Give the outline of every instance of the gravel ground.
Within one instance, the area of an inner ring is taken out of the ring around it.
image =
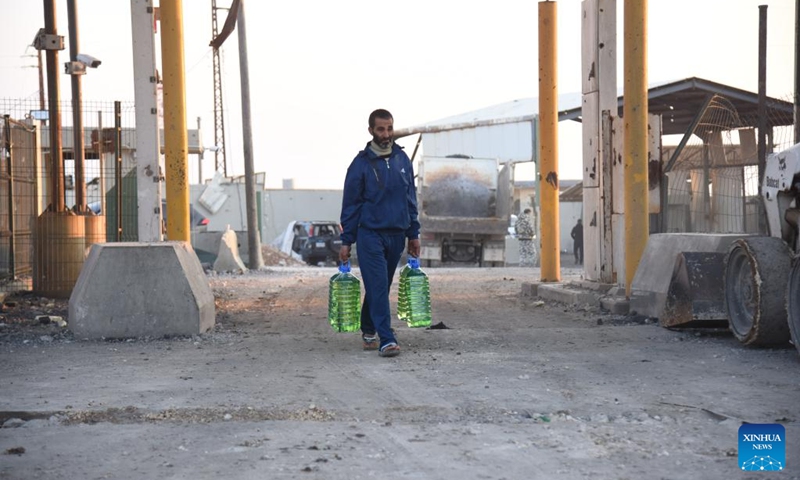
[[[66,302],[21,295],[7,298],[0,330],[0,470],[1,479],[55,478],[318,479],[396,478],[423,479],[706,479],[757,478],[737,469],[737,430],[742,423],[783,423],[787,433],[787,468],[773,478],[800,478],[800,358],[794,348],[757,349],[741,347],[728,331],[669,331],[646,319],[608,315],[594,308],[535,301],[520,296],[521,283],[539,279],[538,269],[430,268],[434,322],[448,329],[414,329],[395,323],[403,353],[390,360],[362,350],[358,334],[335,334],[326,322],[327,282],[334,268],[272,267],[242,275],[208,275],[217,300],[217,324],[212,331],[194,337],[83,342],[51,317],[66,316]],[[565,269],[564,279],[578,278],[580,271]]]

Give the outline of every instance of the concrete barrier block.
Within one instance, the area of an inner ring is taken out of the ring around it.
[[[606,310],[612,314],[619,315],[625,315],[629,313],[630,308],[630,302],[626,298],[622,297],[605,297],[600,300],[601,307]]]
[[[615,286],[611,284],[601,283],[596,281],[586,280],[577,280],[573,282],[576,286],[588,290],[596,291],[602,293],[606,293]]]
[[[238,242],[236,234],[233,230],[227,229],[221,236],[218,254],[213,266],[214,271],[219,272],[234,272],[238,273],[248,271],[239,255]]]
[[[78,338],[117,338],[195,335],[211,329],[215,322],[214,297],[198,259],[189,244],[184,242],[162,242],[158,243],[106,243],[93,245],[70,298],[68,326]]]
[[[599,295],[575,288],[571,288],[562,284],[541,284],[538,289],[539,297],[544,299],[551,300],[574,305],[599,305]]]
[[[523,282],[521,286],[521,295],[524,297],[534,297],[538,296],[538,291],[539,283]]]

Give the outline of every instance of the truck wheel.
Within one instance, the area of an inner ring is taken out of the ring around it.
[[[794,343],[796,349],[800,352],[800,256],[794,260],[794,265],[790,274],[786,294],[786,304],[789,328],[791,335],[792,342]]]
[[[751,237],[739,239],[732,243],[725,262],[724,286],[725,302],[730,328],[739,341],[746,345],[774,345],[786,343],[790,338],[786,314],[785,299],[786,287],[791,266],[791,253],[788,247],[781,239],[773,237]]]

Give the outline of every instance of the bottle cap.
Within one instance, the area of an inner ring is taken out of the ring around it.
[[[409,256],[408,259],[408,266],[413,269],[419,269],[420,267],[419,259],[418,258]]]
[[[339,266],[339,271],[342,273],[347,273],[351,271],[351,269],[349,261],[345,261],[347,262],[342,262]]]

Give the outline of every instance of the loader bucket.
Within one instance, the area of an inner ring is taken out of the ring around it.
[[[714,252],[682,252],[677,255],[667,295],[664,312],[660,319],[661,325],[665,327],[690,327],[725,328],[728,324],[724,300],[724,286],[723,282],[725,254]]]
[[[728,248],[732,242],[748,235],[729,234],[667,233],[650,235],[643,255],[640,261],[631,286],[630,309],[641,315],[661,319],[664,315],[667,297],[678,255],[684,252],[717,253],[727,254]],[[719,284],[723,284],[724,272],[720,272],[716,280]],[[725,296],[721,293],[719,297],[721,299]]]

